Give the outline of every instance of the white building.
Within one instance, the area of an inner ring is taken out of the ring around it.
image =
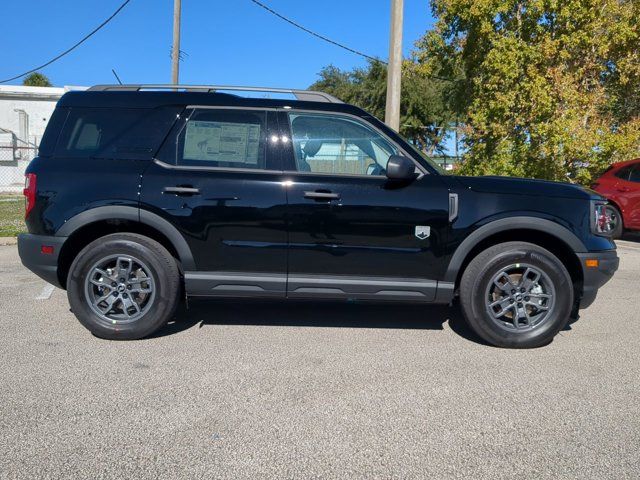
[[[84,89],[84,87],[34,87],[7,85],[0,85],[0,192],[19,192],[24,182],[24,171],[30,160],[36,155],[38,145],[57,102],[64,93],[70,90]]]

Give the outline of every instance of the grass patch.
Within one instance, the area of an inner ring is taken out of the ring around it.
[[[0,237],[16,236],[20,233],[26,232],[26,227],[24,221],[24,199],[25,198],[13,195],[0,195]]]

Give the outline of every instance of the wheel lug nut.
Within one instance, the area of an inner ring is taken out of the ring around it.
[[[123,293],[123,297],[126,298],[128,298],[128,294],[127,293]]]
[[[527,296],[526,298],[525,296],[525,301],[529,301],[530,299],[531,298]]]
[[[515,300],[512,298],[509,300],[511,304],[515,303]]]
[[[522,303],[518,303],[518,307],[521,308],[523,307],[523,304]]]
[[[116,287],[117,285],[117,283],[116,282],[112,282],[111,285],[112,287]]]
[[[127,287],[130,291],[132,289],[132,285],[128,284]]]
[[[514,290],[513,288],[511,291],[512,294],[515,294],[516,292],[515,288]]]
[[[521,293],[524,293],[526,291],[525,288],[521,288],[520,292],[521,290]]]
[[[116,297],[118,296],[118,292],[113,292],[113,296]]]

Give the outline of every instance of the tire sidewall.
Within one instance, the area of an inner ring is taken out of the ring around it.
[[[71,308],[80,322],[95,335],[102,338],[141,338],[160,328],[165,322],[165,313],[168,309],[172,309],[172,292],[167,291],[171,282],[165,265],[155,252],[147,246],[132,240],[120,238],[98,240],[84,248],[76,258],[71,267],[67,282],[67,294]],[[112,327],[108,327],[100,317],[96,314],[88,303],[85,292],[85,282],[90,268],[103,258],[116,254],[135,257],[144,262],[149,268],[154,283],[155,293],[153,303],[142,317],[133,322],[120,324],[116,322]]]
[[[609,204],[605,208],[610,211],[614,213],[617,217],[618,221],[615,228],[612,232],[612,238],[619,239],[622,235],[624,231],[624,221],[621,213],[619,209],[613,205]]]
[[[573,286],[568,273],[562,264],[556,259],[551,257],[541,250],[530,250],[518,248],[505,251],[493,257],[480,271],[473,284],[470,304],[472,308],[472,325],[480,335],[491,343],[502,346],[527,348],[545,345],[567,324],[573,303]],[[501,269],[517,263],[529,264],[543,271],[549,278],[553,284],[555,291],[554,307],[541,324],[526,332],[509,332],[496,325],[486,310],[486,304],[485,293],[489,284]]]

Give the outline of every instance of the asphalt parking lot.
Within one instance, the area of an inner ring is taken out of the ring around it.
[[[530,351],[502,350],[483,345],[465,328],[457,308],[304,303],[196,302],[155,338],[133,342],[109,342],[92,337],[71,315],[64,291],[53,290],[19,264],[16,246],[0,246],[0,478],[231,478],[640,478],[640,243],[620,242],[621,270],[602,290],[596,303],[550,345]]]

